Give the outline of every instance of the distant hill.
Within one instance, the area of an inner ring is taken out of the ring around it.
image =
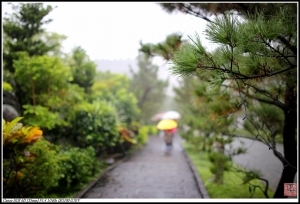
[[[137,60],[133,59],[127,59],[125,60],[94,60],[94,61],[97,65],[97,70],[102,71],[109,71],[113,73],[114,73],[124,74],[131,78],[130,67],[134,70],[135,73],[138,69],[138,65]],[[159,66],[159,70],[158,74],[160,79],[167,79],[169,76],[169,80],[170,84],[168,90],[168,94],[170,95],[174,95],[173,92],[172,87],[178,85],[178,81],[176,77],[172,76],[171,75],[168,71],[166,67],[165,63],[161,62],[162,61],[158,61],[153,63]]]
[[[126,60],[94,60],[94,61],[97,65],[97,70],[102,71],[109,71],[113,73],[125,74],[130,77],[130,67],[129,69],[130,65],[134,71],[137,71],[138,69],[137,62],[136,60],[128,59]]]

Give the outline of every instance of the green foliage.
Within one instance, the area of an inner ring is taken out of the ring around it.
[[[60,169],[59,172],[62,176],[59,181],[59,185],[51,190],[51,192],[57,194],[61,194],[68,193],[76,191],[81,190],[83,186],[91,180],[96,174],[100,173],[100,169],[101,165],[96,157],[96,153],[94,148],[90,146],[85,149],[83,149],[76,147],[71,147],[64,150],[59,150],[58,157],[62,159],[59,164]]]
[[[138,144],[139,144],[143,145],[147,143],[148,139],[149,127],[145,126],[143,126],[139,128],[139,131],[137,136],[137,140]]]
[[[53,112],[48,109],[48,108],[38,105],[39,106],[25,105],[22,107],[24,108],[24,112],[25,120],[24,120],[27,124],[31,124],[35,126],[37,126],[51,130],[57,126],[63,126],[67,125],[67,122],[61,118],[60,117],[59,112]]]
[[[184,143],[184,147],[196,168],[201,178],[210,197],[211,198],[229,199],[232,198],[265,198],[265,195],[259,190],[253,191],[253,187],[251,187],[251,193],[249,190],[249,184],[243,184],[244,172],[226,171],[224,174],[224,181],[222,185],[216,184],[212,182],[213,174],[210,169],[213,164],[209,161],[208,156],[209,158],[209,153],[205,152],[201,152],[193,150],[188,143]],[[257,179],[253,179],[251,183],[261,187],[263,190],[265,186],[263,183]],[[268,194],[270,197],[274,195],[274,192],[269,187]],[[232,167],[237,167],[234,163]],[[241,169],[240,167],[237,169]]]
[[[63,175],[59,173],[60,168],[59,163],[61,159],[57,154],[57,147],[54,145],[43,139],[41,139],[32,146],[28,148],[28,151],[37,156],[34,160],[30,163],[21,171],[24,176],[20,181],[18,185],[22,187],[24,192],[22,196],[26,197],[39,198],[43,198],[48,197],[48,192],[47,192],[50,188],[55,187],[59,185],[58,181]]]
[[[71,68],[72,76],[73,74],[73,79],[72,83],[77,84],[81,87],[85,88],[86,93],[93,84],[96,73],[96,65],[94,62],[90,61],[89,57],[86,53],[86,51],[79,46],[80,47],[75,47],[72,51],[72,55],[69,63]]]
[[[45,20],[45,16],[49,14],[53,9],[49,4],[45,9],[42,3],[21,3],[12,7],[15,12],[8,17],[4,17],[3,28],[4,33],[7,37],[5,38],[6,52],[3,53],[4,64],[4,68],[9,70],[10,72],[14,73],[13,60],[17,59],[17,52],[22,51],[26,51],[30,56],[39,55],[43,55],[57,46],[55,45],[48,46],[46,42],[40,38],[34,37],[44,32],[43,25],[48,23],[52,21],[51,19]]]
[[[214,165],[211,165],[210,170],[214,175],[214,179],[213,182],[218,184],[222,184],[224,181],[224,171],[226,171],[230,170],[230,166],[229,159],[224,153],[215,152],[211,152],[209,155],[208,160]]]
[[[6,91],[11,93],[13,90],[13,88],[10,83],[8,83],[4,81],[2,84],[3,88],[3,91]]]
[[[147,60],[148,59],[155,56],[160,56],[164,58],[165,60],[169,60],[173,57],[173,53],[178,49],[182,43],[182,35],[178,33],[174,33],[167,36],[164,42],[159,43],[155,44],[148,43],[144,44],[140,40],[141,49],[140,47],[139,52],[143,53]]]
[[[129,78],[125,75],[119,74],[115,74],[108,72],[98,72],[97,74],[96,81],[92,87],[93,95],[93,100],[99,99],[104,100],[110,101],[116,107],[118,114],[120,120],[124,126],[129,127],[132,122],[137,121],[140,111],[137,105],[138,102],[136,97],[133,93],[129,91]]]
[[[140,121],[143,125],[148,125],[152,123],[151,118],[153,115],[153,113],[161,111],[162,105],[164,100],[166,96],[165,92],[168,85],[168,80],[162,80],[158,79],[158,66],[153,65],[150,60],[147,60],[144,56],[140,55],[138,58],[138,64],[139,70],[135,73],[131,70],[132,75],[132,79],[130,80],[130,84],[129,88],[130,92],[134,93],[138,101],[137,106],[141,110]]]
[[[71,127],[77,127],[70,130],[69,135],[74,138],[78,145],[81,147],[93,146],[96,150],[98,155],[100,150],[115,146],[119,138],[119,134],[118,129],[119,122],[116,111],[115,107],[108,102],[99,100],[100,101],[95,101],[91,104],[87,103],[83,103],[77,106],[75,112],[75,116],[71,123]]]
[[[3,128],[3,133],[2,135],[4,152],[4,158],[9,158],[14,154],[12,153],[18,154],[26,149],[27,146],[35,142],[38,138],[42,138],[42,136],[43,132],[37,127],[27,126],[23,126],[23,124],[18,122],[24,117],[18,117],[13,120],[10,122],[6,122],[3,118],[2,122]]]
[[[170,70],[174,75],[185,76],[196,75],[199,79],[199,83],[209,83],[205,92],[201,89],[195,92],[199,97],[197,102],[206,104],[206,109],[198,105],[191,104],[187,101],[186,106],[191,106],[191,112],[201,113],[207,113],[211,122],[215,126],[214,132],[224,134],[234,130],[234,119],[240,119],[241,115],[233,116],[239,111],[245,114],[243,119],[247,119],[244,124],[246,129],[253,134],[253,137],[260,136],[270,143],[270,147],[275,147],[277,135],[283,134],[285,153],[285,159],[295,166],[297,162],[296,155],[297,150],[295,137],[297,130],[296,120],[297,100],[296,86],[297,58],[296,4],[266,4],[251,6],[245,5],[246,11],[241,16],[229,11],[217,16],[214,20],[209,22],[204,33],[209,40],[219,46],[213,51],[206,50],[197,34],[193,37],[176,52],[172,60],[173,65]],[[276,199],[284,197],[282,189],[283,182],[292,182],[292,180],[281,181],[275,195]],[[281,178],[288,178],[287,174],[284,170]],[[191,125],[195,125],[192,120],[187,120]],[[230,94],[224,98],[223,92]],[[204,8],[199,5],[193,5],[197,8]],[[182,98],[183,93],[177,91]],[[293,174],[297,174],[295,168]],[[203,129],[209,130],[207,126]],[[174,8],[183,9],[175,6]],[[194,8],[187,6],[192,10]]]
[[[269,142],[274,142],[278,138],[282,138],[281,134],[282,134],[283,129],[282,125],[284,120],[284,116],[283,111],[279,109],[275,109],[266,104],[257,104],[257,105],[249,107],[249,110],[251,110],[251,114],[249,114],[249,120],[245,121],[244,124],[244,128],[253,135],[257,134],[257,132],[256,128],[260,128],[260,136],[262,137]],[[252,124],[248,121],[251,120]],[[277,135],[279,137],[275,138]]]
[[[94,148],[90,147],[83,149],[76,147],[70,147],[66,149],[61,149],[61,147],[53,144],[42,138],[42,132],[38,127],[24,126],[19,122],[23,117],[19,117],[10,122],[6,122],[2,119],[3,131],[3,150],[4,154],[3,169],[3,173],[4,197],[27,198],[38,198],[61,197],[80,190],[97,175],[103,167],[96,157]]]
[[[44,32],[38,35],[35,35],[34,38],[38,40],[39,39],[45,39],[44,41],[48,47],[53,48],[47,52],[48,55],[53,56],[65,57],[65,54],[60,50],[64,47],[62,45],[63,41],[67,39],[67,36],[63,35],[53,32]]]
[[[60,101],[59,97],[62,91],[68,87],[68,81],[72,81],[72,78],[69,67],[65,66],[62,62],[60,58],[56,57],[43,56],[39,56],[29,57],[27,53],[23,52],[19,54],[19,59],[14,61],[15,74],[14,75],[16,80],[18,84],[22,84],[21,88],[24,94],[26,95],[22,96],[27,100],[23,100],[25,104],[31,104],[35,105],[37,104],[49,107],[54,106]]]
[[[56,150],[54,146],[42,138],[42,132],[38,127],[24,126],[19,122],[23,117],[19,117],[10,122],[5,122],[3,130],[3,151],[4,155],[3,160],[3,173],[4,197],[42,197],[47,195],[47,189],[58,185],[57,181],[62,176],[57,173],[58,169],[58,164],[59,159],[56,155]]]
[[[158,134],[158,130],[156,126],[150,125],[148,126],[149,132],[148,133],[152,135],[157,135]]]

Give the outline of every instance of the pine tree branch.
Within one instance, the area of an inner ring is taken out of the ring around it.
[[[257,75],[247,76],[237,72],[235,72],[225,68],[220,68],[212,66],[205,66],[201,64],[200,63],[197,67],[198,69],[205,68],[203,69],[214,70],[219,70],[223,72],[232,74],[234,76],[234,79],[251,79],[266,77],[269,77],[286,72],[292,69],[297,68],[297,66],[295,65],[293,65],[284,69],[282,69],[277,71],[271,72],[267,74],[263,74]],[[233,78],[226,78],[229,79],[233,79]]]
[[[286,105],[279,101],[277,97],[276,98],[272,97],[270,93],[268,91],[260,89],[250,84],[244,82],[244,84],[255,89],[255,93],[259,92],[260,93],[271,99],[272,100],[261,99],[263,98],[252,96],[254,95],[248,95],[247,93],[243,92],[241,92],[251,98],[256,100],[262,102],[277,106],[278,107],[282,109],[282,110],[286,110],[284,109],[288,108]]]
[[[185,9],[184,12],[186,12],[186,13],[194,16],[197,17],[201,18],[206,21],[212,23],[216,23],[212,21],[203,15],[198,12],[196,12],[190,7],[192,6],[186,5],[183,3],[179,3],[179,5],[183,7]]]
[[[297,55],[297,47],[296,46],[292,46],[289,42],[290,41],[286,40],[283,36],[278,36],[277,38],[284,44],[285,44],[286,47],[290,48],[290,49],[293,53],[296,57]]]
[[[282,53],[278,50],[273,47],[270,43],[271,42],[268,42],[264,39],[262,35],[260,33],[260,39],[261,39],[263,44],[267,47],[268,47],[276,53],[280,55],[279,56],[283,57],[286,61],[287,62],[291,65],[294,66],[292,65],[296,66],[291,62],[289,61],[287,56]]]

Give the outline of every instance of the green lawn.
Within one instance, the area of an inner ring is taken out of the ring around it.
[[[210,171],[211,162],[208,159],[208,152],[196,152],[191,149],[188,144],[184,144],[184,149],[185,147],[187,153],[195,166],[204,184],[208,193],[211,198],[251,198],[251,194],[250,192],[249,185],[242,184],[243,182],[241,173],[233,172],[229,171],[224,173],[224,184],[218,185],[212,182],[213,175]],[[266,198],[260,189],[256,188],[255,192],[252,198]],[[252,184],[259,185],[264,189],[264,184],[260,180],[251,181]],[[269,198],[273,198],[273,192],[269,187],[268,194]],[[233,166],[237,166],[234,163]],[[253,191],[253,188],[250,189]]]

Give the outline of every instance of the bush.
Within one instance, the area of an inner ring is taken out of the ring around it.
[[[140,144],[143,145],[147,143],[148,138],[149,128],[147,126],[143,126],[140,128],[139,129],[137,137],[137,141],[139,145]]]
[[[76,147],[70,147],[66,150],[61,150],[58,155],[61,159],[59,165],[60,169],[60,173],[62,176],[59,181],[59,185],[57,187],[53,188],[51,192],[57,194],[68,193],[73,192],[79,190],[100,172],[100,168],[101,166],[99,161],[97,160],[95,151],[93,147],[89,147],[85,149],[80,148]]]
[[[3,138],[3,188],[3,197],[10,198],[35,198],[58,197],[62,197],[75,191],[80,190],[97,175],[101,171],[102,167],[96,156],[95,150],[92,146],[85,149],[81,149],[77,147],[70,147],[64,150],[59,146],[50,143],[42,137],[43,132],[39,127],[25,126],[19,122],[23,117],[19,117],[8,123],[2,118]]]
[[[71,123],[72,127],[71,132],[72,136],[77,143],[81,147],[94,146],[97,155],[109,148],[115,146],[120,136],[118,131],[118,127],[119,123],[115,107],[109,103],[105,101],[96,101],[91,104],[87,103],[79,105],[75,111],[75,116]]]
[[[52,145],[41,137],[43,133],[38,127],[26,126],[19,122],[23,117],[19,117],[10,122],[6,122],[2,119],[3,133],[3,170],[3,197],[10,197],[20,198],[25,197],[46,197],[48,189],[58,185],[58,181],[61,176],[59,173],[59,167],[58,165],[59,159],[56,154],[56,146]]]
[[[13,88],[10,83],[4,82],[3,82],[2,86],[3,84],[3,91],[6,91],[10,93],[13,92]]]
[[[49,108],[38,105],[34,106],[32,105],[23,105],[24,110],[24,114],[26,118],[25,121],[28,124],[30,124],[34,126],[38,126],[46,129],[51,130],[57,126],[57,127],[61,127],[67,125],[67,124],[68,123],[61,118],[60,119],[59,112],[53,112],[49,110]]]
[[[26,197],[39,198],[43,198],[48,197],[48,191],[53,187],[57,187],[59,179],[63,176],[60,172],[60,168],[59,164],[61,160],[57,153],[57,146],[50,143],[45,139],[41,139],[32,146],[28,148],[29,153],[34,156],[30,161],[27,160],[26,162],[31,162],[26,165],[26,168],[22,169],[21,172],[23,176],[18,185],[23,187],[22,193],[23,192],[22,196]]]

